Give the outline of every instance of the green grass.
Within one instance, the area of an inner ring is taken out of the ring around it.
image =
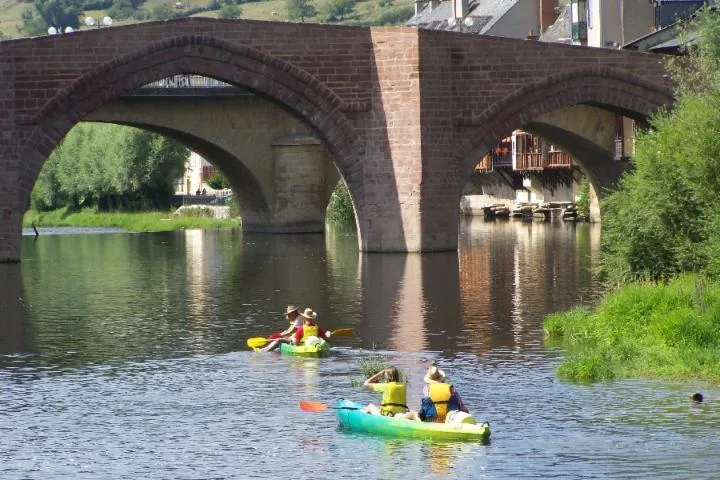
[[[144,212],[140,213],[96,212],[90,209],[86,209],[79,212],[68,212],[65,208],[48,212],[27,211],[23,219],[23,227],[31,227],[34,223],[35,227],[115,227],[135,232],[168,231],[183,229],[239,228],[240,224],[239,220],[219,220],[206,216],[200,216],[196,214],[176,215],[172,212]]]
[[[380,8],[378,0],[362,0],[357,2],[354,10],[338,24],[365,25],[377,25],[389,16],[402,19],[394,23],[401,26],[412,16],[414,3],[412,0],[394,0],[393,4]],[[285,0],[268,0],[243,3],[240,5],[242,9],[241,19],[273,21],[289,21]],[[0,31],[12,39],[22,36],[17,29],[17,25],[21,24],[21,14],[24,9],[31,7],[32,3],[26,3],[15,0],[0,0]],[[165,5],[174,11],[175,1],[155,0],[148,0],[138,9],[149,13],[156,7]],[[306,22],[319,23],[323,21],[323,10],[330,0],[315,0],[314,4],[319,13],[316,17],[307,19]],[[210,0],[191,0],[190,2],[184,1],[185,5],[190,7],[205,6],[209,4]],[[106,15],[106,11],[98,10],[84,12],[88,16],[100,18]],[[196,16],[218,18],[219,10],[198,13]],[[137,22],[132,19],[118,21],[114,19],[113,26],[124,25]],[[81,22],[81,30],[97,27],[87,27]]]
[[[650,377],[674,379],[698,379],[720,383],[720,285],[698,276],[686,275],[666,285],[644,283],[630,285],[608,295],[595,311],[580,309],[548,316],[543,324],[549,341],[562,343],[568,349],[569,355],[558,368],[558,375],[562,378],[579,382],[590,382],[627,377]]]
[[[351,386],[358,387],[362,386],[367,378],[368,378],[380,371],[393,366],[388,361],[386,357],[380,354],[373,352],[366,352],[361,355],[359,362],[359,369],[363,378],[359,379],[351,379]],[[400,380],[407,383],[409,379],[407,373],[399,370]]]

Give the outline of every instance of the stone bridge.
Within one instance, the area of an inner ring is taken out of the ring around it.
[[[146,84],[175,74],[191,73],[211,77],[251,90],[258,96],[270,100],[304,122],[324,146],[348,186],[355,208],[361,251],[401,252],[449,250],[457,249],[458,210],[461,188],[478,160],[500,138],[548,113],[577,105],[585,105],[643,120],[660,106],[673,104],[672,86],[666,76],[662,59],[650,54],[406,28],[366,28],[326,25],[191,18],[173,21],[145,23],[59,35],[0,42],[0,261],[19,261],[21,222],[35,181],[47,157],[71,127],[118,98]]]

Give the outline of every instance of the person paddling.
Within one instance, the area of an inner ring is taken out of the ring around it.
[[[474,423],[474,419],[470,416],[459,393],[451,383],[445,383],[446,378],[444,372],[433,363],[429,368],[424,378],[425,384],[423,391],[423,397],[421,401],[421,407],[418,414],[421,420],[431,422],[451,422]]]
[[[275,338],[267,345],[261,351],[265,352],[277,349],[281,343],[288,343],[290,340],[290,335],[294,333],[303,323],[303,318],[300,314],[297,306],[291,304],[287,306],[285,316],[289,320],[290,324],[288,328],[280,333],[277,338]]]
[[[332,336],[330,331],[326,331],[319,326],[315,321],[318,314],[308,307],[299,315],[302,317],[303,321],[302,325],[296,328],[295,333],[290,339],[293,345],[306,345],[314,343],[322,339],[328,339]]]

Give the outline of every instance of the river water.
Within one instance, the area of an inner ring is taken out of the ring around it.
[[[599,286],[591,271],[597,259],[599,227],[558,223],[486,222],[478,219],[463,222],[459,252],[426,254],[358,254],[355,237],[341,234],[262,236],[229,231],[188,231],[148,234],[42,231],[39,238],[24,236],[21,265],[0,265],[0,479],[227,479],[292,477],[321,479],[480,478],[651,478],[656,479],[717,478],[720,471],[719,388],[692,381],[623,380],[586,386],[559,381],[553,371],[564,354],[562,347],[544,345],[541,322],[546,314],[599,300]],[[360,377],[359,365],[370,352],[384,356],[409,376],[409,402],[418,407],[424,371],[436,359],[476,417],[491,423],[492,439],[488,445],[391,439],[339,431],[332,410],[311,414],[298,409],[300,399],[333,403],[338,397],[377,402],[376,396],[353,385]],[[325,328],[354,328],[352,337],[336,338],[329,358],[305,359],[249,352],[245,339],[286,328],[282,313],[287,302],[316,309]],[[700,408],[690,405],[688,394],[701,390],[708,400]]]

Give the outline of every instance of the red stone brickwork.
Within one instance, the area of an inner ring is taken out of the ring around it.
[[[240,85],[280,103],[309,124],[328,149],[349,186],[356,208],[362,249],[380,251],[424,251],[456,248],[459,189],[480,157],[500,139],[541,113],[580,103],[590,103],[640,119],[673,100],[660,57],[647,54],[405,28],[362,28],[279,22],[239,21],[190,18],[175,21],[146,23],[60,35],[0,42],[0,260],[19,260],[19,223],[32,187],[45,159],[72,126],[103,104],[142,85],[178,73],[196,73]]]

